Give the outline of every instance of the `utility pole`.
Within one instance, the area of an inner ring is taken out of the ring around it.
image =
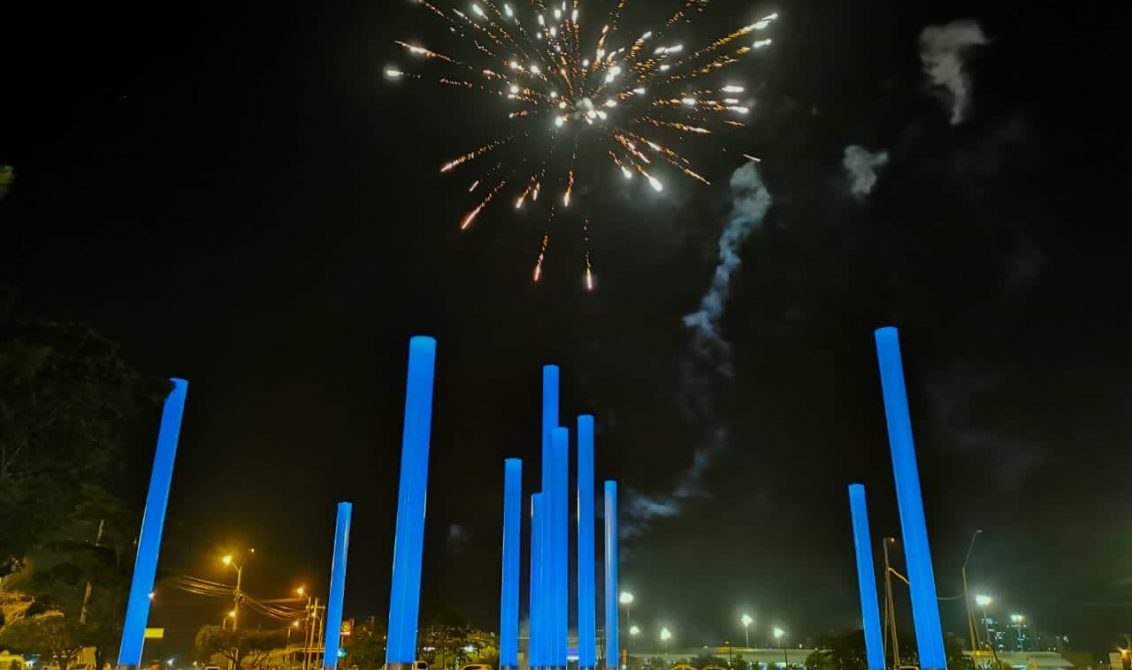
[[[897,670],[900,666],[899,646],[891,578],[892,569],[890,565],[888,548],[890,543],[896,542],[894,538],[886,537],[882,542],[885,567],[885,579],[886,601],[885,606],[886,636],[890,638],[892,643],[892,670]]]
[[[966,556],[961,570],[962,578],[963,594],[966,610],[971,649],[974,655],[980,648],[978,634],[968,590],[967,568],[976,540],[982,532],[979,528],[972,536]]]
[[[92,582],[88,581],[86,586],[81,608],[79,620],[80,624],[85,624],[87,619],[89,602],[92,594],[93,587]],[[99,523],[98,529],[93,547],[99,548],[103,536],[105,519],[101,519]]]

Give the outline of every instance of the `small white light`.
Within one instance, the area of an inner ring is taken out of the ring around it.
[[[473,4],[472,9],[474,13],[481,17],[485,16],[484,12],[481,7],[477,4]]]
[[[696,100],[694,98],[686,97],[680,101],[686,106],[693,106],[696,104]]]
[[[721,90],[726,93],[740,93],[744,91],[744,87],[736,85],[725,85]]]

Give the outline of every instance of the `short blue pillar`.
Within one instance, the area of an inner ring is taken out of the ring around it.
[[[520,559],[521,550],[522,478],[522,460],[513,458],[505,460],[502,556],[502,570],[499,645],[499,670],[517,670],[519,666],[518,653]]]
[[[885,665],[873,555],[871,545],[865,489],[862,484],[851,484],[849,490],[852,525],[857,568],[863,627],[866,646],[866,655],[868,670],[885,670]]]
[[[605,663],[607,669],[617,670],[620,661],[619,632],[618,536],[617,505],[617,481],[604,481],[605,522],[605,626],[606,654]]]
[[[326,610],[323,667],[332,669],[336,667],[339,655],[344,595],[352,506],[350,502],[340,502],[337,507],[337,516],[335,532],[329,597]]]
[[[946,664],[939,610],[927,532],[904,378],[898,332],[896,328],[886,327],[875,330],[875,335],[883,394],[903,537],[920,665],[923,670],[944,670]]]
[[[150,595],[153,589],[175,459],[188,384],[187,380],[172,378],[173,388],[165,400],[140,534],[118,658],[119,667],[136,667],[140,665],[150,606]]]
[[[412,670],[416,654],[424,526],[426,506],[427,480],[436,343],[432,337],[417,336],[410,339],[409,359],[394,551],[386,655],[388,670]]]
[[[578,662],[580,670],[590,670],[596,667],[596,597],[595,574],[594,459],[594,420],[592,416],[582,414],[577,421],[577,485],[578,489],[577,530],[577,606]]]

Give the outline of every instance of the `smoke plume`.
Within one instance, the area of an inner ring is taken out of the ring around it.
[[[691,464],[676,478],[676,484],[668,493],[652,494],[630,491],[625,504],[625,518],[621,527],[622,536],[629,538],[642,534],[654,520],[678,516],[690,500],[707,495],[703,485],[704,478],[714,459],[727,445],[727,434],[717,419],[712,398],[712,383],[733,375],[730,345],[718,331],[729,293],[731,277],[740,265],[739,249],[753,230],[761,226],[772,199],[753,162],[736,169],[731,178],[732,205],[727,224],[719,240],[718,261],[711,284],[697,311],[684,317],[683,322],[691,332],[691,351],[680,362],[682,381],[681,407],[690,422],[709,431],[694,452]]]
[[[719,325],[730,290],[731,277],[741,263],[738,252],[741,245],[755,228],[761,226],[765,214],[771,203],[771,196],[763,183],[752,161],[734,171],[730,182],[733,201],[728,223],[719,241],[718,261],[709,290],[702,298],[699,309],[683,318],[684,323],[692,332],[692,343],[698,356],[725,376],[730,377],[732,373],[731,365],[730,344],[719,334]]]
[[[845,148],[842,164],[848,178],[850,194],[859,200],[863,200],[871,193],[878,179],[878,171],[888,163],[888,155],[886,151],[871,152],[862,146],[852,145]]]
[[[979,24],[969,18],[938,26],[927,26],[920,34],[920,56],[923,69],[933,85],[942,88],[941,96],[951,109],[951,125],[956,125],[964,120],[970,99],[972,84],[964,68],[965,53],[972,47],[984,45],[989,42]]]

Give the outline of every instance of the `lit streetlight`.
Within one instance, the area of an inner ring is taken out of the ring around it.
[[[993,648],[993,642],[990,635],[989,628],[989,620],[987,608],[993,603],[993,598],[988,595],[982,594],[977,594],[975,597],[975,602],[982,610],[983,616],[984,630],[986,637],[987,644]]]
[[[618,601],[620,605],[625,607],[626,613],[626,623],[627,629],[631,631],[633,627],[631,623],[631,606],[635,599],[635,597],[631,592],[625,591],[621,591],[619,594]],[[628,654],[628,646],[626,643],[625,648],[626,654]]]
[[[749,633],[749,627],[754,621],[753,617],[748,614],[744,613],[741,617],[740,621],[744,628],[745,636],[745,643],[747,648],[750,648]]]
[[[788,658],[783,639],[787,632],[778,627],[773,627],[773,636],[777,642],[778,641],[783,652],[784,664],[784,668],[789,668]]]
[[[668,641],[671,639],[672,635],[671,631],[666,627],[662,627],[659,636],[663,644],[666,652],[668,647]]]
[[[633,625],[629,627],[629,634],[633,636],[639,635],[641,631],[639,626]]]
[[[220,559],[223,564],[236,570],[236,583],[233,594],[234,602],[234,606],[232,618],[232,630],[236,630],[238,625],[239,604],[242,596],[242,572],[245,564],[237,563],[235,558],[231,553],[223,555]],[[255,553],[255,548],[250,548],[247,553],[250,555]]]
[[[981,534],[983,530],[979,529],[973,533],[961,571],[964,601],[966,609],[971,647],[973,653],[977,653],[979,646],[978,635],[971,606],[971,601],[968,591],[967,568],[973,549],[978,538]]]

